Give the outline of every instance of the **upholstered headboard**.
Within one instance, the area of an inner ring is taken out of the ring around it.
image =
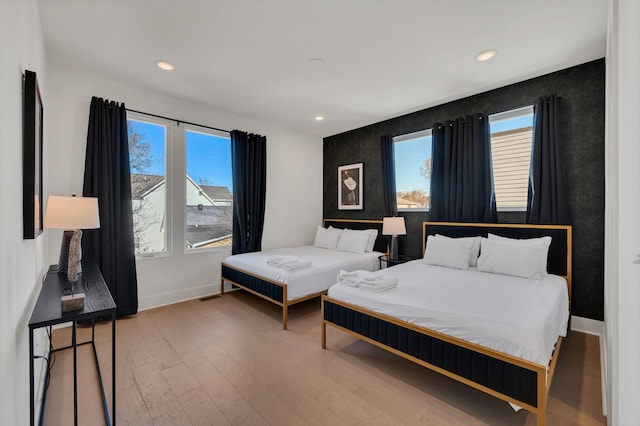
[[[513,224],[477,223],[437,222],[423,222],[423,254],[428,235],[438,234],[450,237],[460,237],[481,236],[486,237],[490,233],[510,238],[525,239],[546,236],[551,236],[552,240],[549,250],[547,265],[548,273],[564,276],[567,280],[570,292],[571,290],[572,264],[572,227],[567,225],[547,225]]]
[[[387,252],[388,241],[387,237],[382,235],[382,220],[368,220],[346,219],[323,219],[323,226],[327,228],[331,226],[335,228],[345,229],[346,228],[355,230],[376,229],[378,230],[378,236],[374,245],[374,251],[385,253]]]

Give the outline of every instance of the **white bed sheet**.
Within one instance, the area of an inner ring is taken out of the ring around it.
[[[383,254],[375,251],[359,254],[320,248],[311,245],[269,250],[230,256],[224,261],[229,265],[274,281],[287,284],[287,299],[292,300],[326,290],[335,283],[340,270],[352,271],[357,270],[363,270],[374,271],[379,269],[379,262],[378,257]],[[283,256],[286,255],[311,260],[311,266],[307,268],[288,270],[268,265],[267,261],[273,256]]]
[[[551,274],[541,280],[533,280],[478,271],[474,268],[466,271],[424,264],[422,260],[417,260],[382,270],[380,274],[399,277],[399,286],[379,294],[360,289],[337,284],[331,287],[327,293],[330,297],[480,345],[543,365],[547,365],[558,337],[566,335],[569,311],[566,279]]]

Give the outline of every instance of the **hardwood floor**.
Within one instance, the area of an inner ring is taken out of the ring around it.
[[[347,424],[506,425],[535,425],[535,416],[523,410],[516,412],[506,403],[405,360],[330,327],[328,331],[326,351],[320,347],[320,300],[316,299],[293,306],[289,314],[289,331],[281,330],[281,308],[241,291],[210,299],[191,301],[142,312],[135,317],[117,320],[117,425],[340,425]],[[571,331],[563,344],[550,394],[547,416],[549,425],[606,425],[601,408],[599,345],[597,337]],[[56,352],[45,408],[44,425],[65,425],[73,422],[72,351]],[[79,425],[105,425],[91,348],[87,344],[79,349]],[[111,327],[106,323],[96,325],[96,339],[109,405],[111,376]],[[54,347],[62,347],[70,341],[70,327],[54,331]],[[79,328],[79,340],[90,335],[91,327]]]

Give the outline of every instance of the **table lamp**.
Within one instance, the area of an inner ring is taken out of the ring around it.
[[[406,231],[404,217],[384,217],[383,222],[382,235],[391,235],[390,260],[398,260],[398,256],[397,235],[405,235]]]
[[[57,270],[58,274],[63,276],[64,287],[62,301],[63,312],[83,309],[84,294],[73,294],[72,284],[77,281],[81,271],[81,262],[82,256],[81,247],[82,229],[95,229],[100,227],[98,204],[97,198],[93,197],[59,196],[50,195],[48,201],[44,221],[44,227],[51,229],[64,229]]]

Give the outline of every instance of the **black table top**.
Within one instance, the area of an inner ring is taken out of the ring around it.
[[[63,288],[64,282],[63,277],[57,274],[57,265],[51,265],[44,280],[41,291],[34,307],[29,323],[30,329],[38,328],[72,321],[76,321],[113,313],[116,309],[116,305],[98,268],[93,264],[82,264],[83,271],[79,278],[73,285],[73,293],[85,293],[84,306],[83,310],[62,313],[60,298],[63,294]]]

